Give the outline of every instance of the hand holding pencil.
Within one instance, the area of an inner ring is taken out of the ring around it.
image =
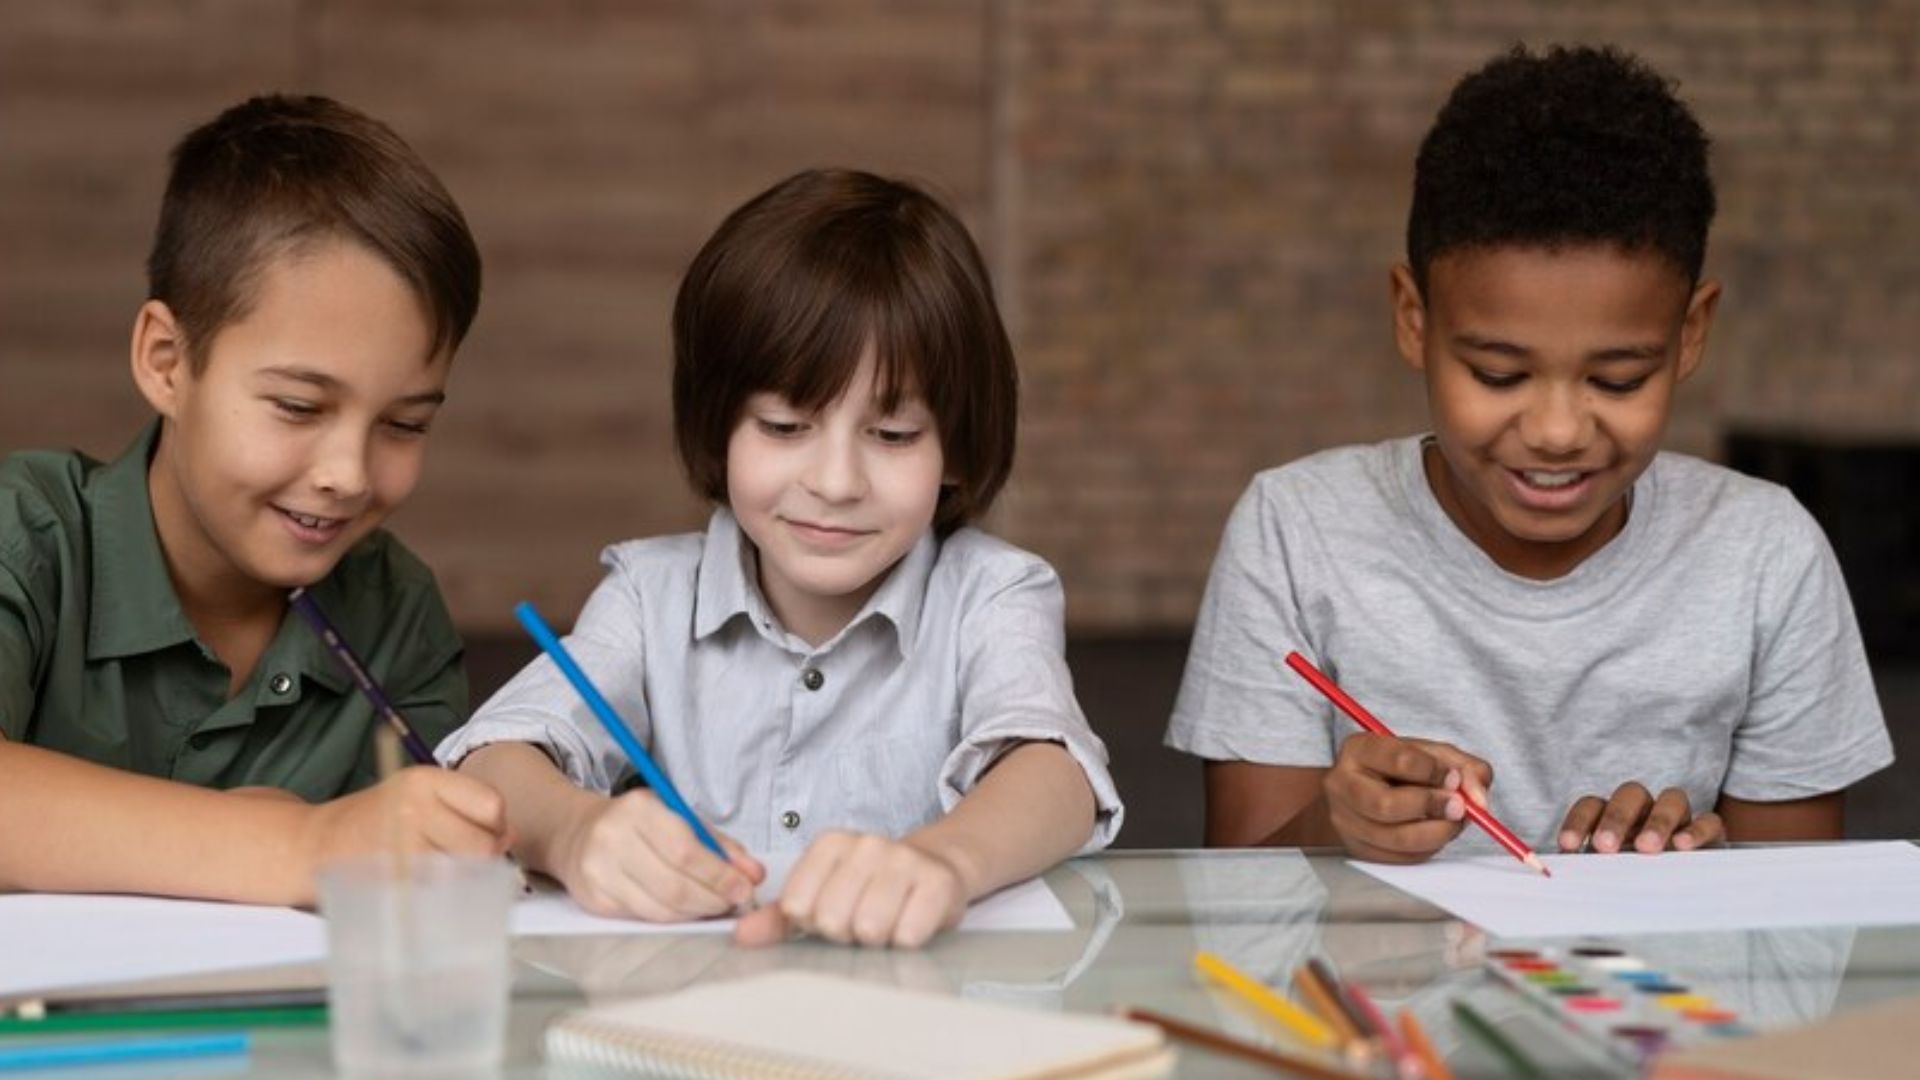
[[[1532,850],[1494,817],[1487,807],[1487,793],[1493,778],[1490,764],[1445,742],[1400,738],[1299,653],[1293,652],[1285,663],[1364,729],[1346,740],[1323,783],[1331,824],[1349,851],[1360,858],[1399,864],[1426,860],[1455,838],[1469,820],[1482,828],[1507,850],[1542,875],[1552,876]]]

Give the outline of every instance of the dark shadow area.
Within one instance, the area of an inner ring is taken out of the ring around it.
[[[1848,801],[1848,833],[1859,837],[1920,837],[1920,445],[1882,441],[1854,441],[1769,432],[1733,432],[1726,440],[1726,462],[1737,470],[1786,486],[1824,529],[1846,578],[1895,748],[1896,765],[1856,786]]]

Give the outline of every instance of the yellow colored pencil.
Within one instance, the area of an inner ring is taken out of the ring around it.
[[[1262,983],[1239,970],[1215,954],[1202,951],[1194,955],[1194,966],[1197,971],[1237,995],[1277,1021],[1312,1047],[1331,1050],[1339,1046],[1340,1041],[1327,1026]]]

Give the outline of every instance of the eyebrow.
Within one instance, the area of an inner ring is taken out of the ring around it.
[[[276,366],[260,369],[259,374],[308,384],[324,391],[337,392],[343,387],[340,380],[321,372],[305,368]],[[407,396],[398,400],[397,404],[406,405],[427,404],[438,405],[446,401],[446,393],[440,389]]]
[[[1658,344],[1640,344],[1607,347],[1588,354],[1585,359],[1592,362],[1640,362],[1663,359],[1666,354],[1665,346]],[[1453,343],[1459,348],[1517,358],[1525,358],[1533,355],[1532,350],[1514,343],[1466,333],[1453,335]]]

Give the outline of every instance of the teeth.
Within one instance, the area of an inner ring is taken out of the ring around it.
[[[1575,472],[1551,472],[1535,470],[1524,470],[1522,474],[1528,485],[1543,488],[1558,488],[1568,486],[1577,482],[1582,474]]]
[[[304,527],[317,529],[332,523],[330,520],[287,511],[288,516],[296,522]]]

